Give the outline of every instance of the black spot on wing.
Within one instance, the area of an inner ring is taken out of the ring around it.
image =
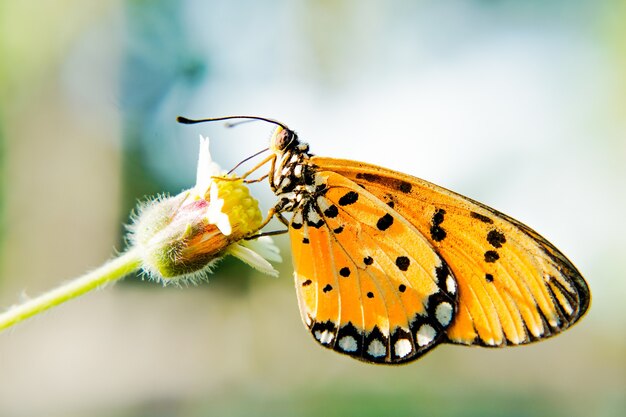
[[[444,220],[444,216],[447,212],[443,209],[439,208],[435,212],[431,220],[433,225],[440,225]]]
[[[334,218],[338,215],[338,209],[335,205],[330,205],[324,212],[325,217]]]
[[[310,279],[308,279],[302,283],[302,286],[305,287],[313,283],[312,282]]]
[[[412,184],[411,184],[407,182],[401,181],[398,188],[401,192],[406,193],[410,193],[412,189]]]
[[[356,176],[357,179],[362,179],[369,182],[377,183],[381,183],[385,179],[380,176],[375,174],[365,173],[357,173]]]
[[[489,224],[493,224],[493,220],[490,218],[481,214],[474,212],[470,212],[470,216],[473,218],[477,219],[482,222],[485,223]]]
[[[372,257],[370,256],[368,256],[364,258],[363,261],[365,265],[369,265],[373,264],[373,260],[374,261]]]
[[[445,210],[440,208],[435,211],[431,220],[431,227],[430,229],[431,237],[434,241],[439,242],[445,239],[447,235],[446,231],[440,226],[444,221],[444,216],[446,212]]]
[[[392,216],[388,213],[384,215],[378,220],[376,225],[378,229],[382,231],[386,230],[392,225],[394,220]]]
[[[349,191],[344,195],[340,198],[338,202],[340,206],[344,206],[349,205],[355,203],[358,199],[358,193],[357,193],[353,191]]]
[[[334,229],[333,230],[334,233],[337,234],[341,233],[344,229],[344,227],[342,226],[340,226]]]
[[[307,219],[307,224],[310,228],[311,227],[318,229],[324,225],[325,223],[323,219],[320,219],[316,222],[313,221],[309,219]]]
[[[325,223],[323,219],[321,219],[317,222],[307,221],[307,225],[309,226],[317,229],[323,226]]]
[[[325,293],[329,292],[334,288],[329,284],[328,284],[323,288],[323,292]]]
[[[492,263],[499,259],[499,255],[496,251],[490,250],[488,251],[486,251],[484,255],[485,262]]]
[[[439,226],[431,226],[430,230],[431,236],[431,237],[434,241],[439,242],[445,239],[447,235],[446,231],[441,227]]]
[[[404,284],[400,284],[398,288],[398,290],[402,293],[406,291],[406,286]]]
[[[357,179],[361,179],[371,183],[379,184],[384,186],[390,188],[400,191],[404,193],[410,193],[412,189],[412,185],[411,183],[393,178],[385,177],[376,174],[364,173],[357,173],[356,176]]]
[[[504,235],[500,232],[496,230],[492,230],[488,232],[487,236],[487,240],[493,247],[498,248],[502,247],[502,244],[506,243],[506,239]]]
[[[367,295],[367,297],[371,299],[372,298],[374,298],[374,296],[373,292],[368,292]]]
[[[404,256],[399,256],[398,258],[397,256],[395,263],[398,268],[402,271],[407,271],[410,265],[410,260],[408,257]]]
[[[437,280],[437,285],[441,288],[446,288],[446,281],[448,277],[449,275],[450,277],[450,271],[447,265],[448,264],[441,262],[443,263],[439,266],[435,268],[435,273]]]
[[[347,267],[342,267],[339,272],[342,277],[349,277],[351,273],[350,269]]]
[[[308,244],[310,243],[309,238],[305,237],[302,239],[302,243],[304,244]]]
[[[487,273],[486,275],[485,273],[485,280],[488,282],[493,282],[494,278],[495,277],[491,274]]]

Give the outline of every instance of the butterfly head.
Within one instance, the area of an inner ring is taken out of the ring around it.
[[[276,154],[283,154],[289,152],[296,151],[296,153],[306,153],[309,149],[307,144],[299,141],[297,133],[283,125],[278,125],[272,135],[270,142],[270,150]]]

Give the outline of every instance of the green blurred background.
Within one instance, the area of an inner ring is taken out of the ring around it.
[[[368,161],[419,176],[484,202],[529,224],[563,250],[587,277],[593,293],[592,309],[580,323],[562,336],[528,347],[494,350],[442,346],[416,363],[395,368],[366,365],[320,348],[302,326],[293,289],[287,237],[276,237],[285,259],[278,279],[261,276],[236,261],[225,261],[208,284],[187,288],[168,288],[136,278],[72,302],[0,334],[0,416],[323,416],[371,415],[456,416],[626,416],[626,107],[626,2],[622,1],[286,1],[196,1],[0,0],[0,305],[7,306],[93,268],[124,248],[122,227],[137,199],[160,192],[177,192],[193,184],[198,133],[211,135],[214,157],[226,168],[265,146],[272,127],[258,123],[225,130],[222,125],[179,126],[175,116],[202,117],[250,113],[276,118],[295,128],[316,154]],[[273,203],[266,184],[253,189],[266,209]]]

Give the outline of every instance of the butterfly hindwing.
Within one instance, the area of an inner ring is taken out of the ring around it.
[[[382,201],[353,182],[334,172],[317,171],[316,182],[325,186],[310,201],[294,212],[290,227],[295,270],[295,280],[302,317],[317,341],[327,347],[365,361],[380,363],[398,363],[416,359],[445,338],[445,330],[451,325],[456,309],[456,281],[446,264],[423,236],[408,222]]]
[[[449,267],[458,287],[458,311],[447,333],[448,340],[453,343],[498,346],[527,343],[556,334],[577,321],[587,309],[590,297],[588,287],[575,267],[552,245],[530,228],[503,214],[472,200],[422,180],[382,168],[358,162],[327,158],[313,157],[312,162],[321,170],[328,171],[362,187],[382,202],[393,206],[390,213],[396,219],[403,219],[412,225],[419,235],[428,240],[433,252],[438,253]],[[400,246],[414,238],[411,233],[394,238],[393,243]],[[357,218],[362,214],[360,210],[352,214]]]

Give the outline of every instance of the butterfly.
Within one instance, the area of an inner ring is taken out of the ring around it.
[[[398,364],[416,360],[441,343],[498,347],[527,344],[556,335],[577,322],[589,308],[590,291],[579,271],[559,250],[532,229],[516,220],[481,203],[418,178],[362,162],[314,156],[293,130],[275,120],[252,116],[230,116],[221,118],[194,120],[179,117],[179,122],[186,123],[232,119],[263,120],[277,125],[269,146],[270,155],[245,176],[269,162],[269,173],[264,176],[278,199],[267,220],[276,217],[288,227],[293,258],[295,284],[302,321],[318,343],[332,350],[369,363]],[[284,213],[292,213],[290,220]]]

